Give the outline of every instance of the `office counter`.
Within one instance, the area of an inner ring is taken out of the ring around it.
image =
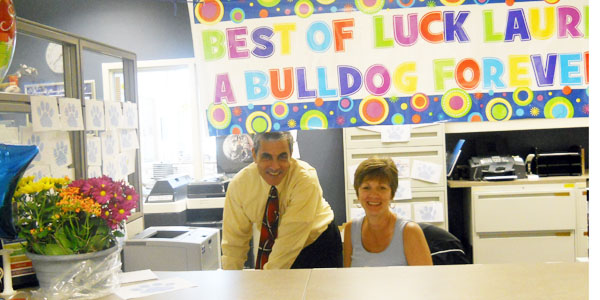
[[[161,278],[179,277],[194,283],[198,287],[150,296],[143,299],[216,299],[220,300],[257,299],[312,299],[316,300],[339,299],[484,299],[588,299],[588,263],[542,263],[538,264],[458,265],[446,266],[394,267],[296,270],[253,271],[207,271],[185,272],[155,272]],[[112,295],[101,299],[110,300],[119,299]]]

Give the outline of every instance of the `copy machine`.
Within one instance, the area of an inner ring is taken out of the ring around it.
[[[125,242],[124,251],[124,268],[125,272],[147,269],[155,271],[181,271],[204,270],[215,270],[220,268],[220,237],[218,228],[213,228],[178,226],[155,226],[148,228]]]

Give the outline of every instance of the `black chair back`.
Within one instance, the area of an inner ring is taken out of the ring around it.
[[[423,231],[431,252],[433,263],[435,265],[469,264],[471,263],[464,250],[461,241],[449,232],[433,225],[425,223],[418,223]]]

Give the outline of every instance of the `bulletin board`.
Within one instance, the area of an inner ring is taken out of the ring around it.
[[[200,105],[205,110],[210,135],[301,129],[319,129],[377,125],[417,124],[439,122],[490,122],[537,118],[576,118],[589,116],[589,6],[587,0],[316,0],[283,1],[278,0],[206,0],[189,3],[195,56],[198,66]]]

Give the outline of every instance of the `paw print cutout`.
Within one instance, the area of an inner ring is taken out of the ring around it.
[[[67,118],[67,125],[70,127],[77,127],[78,123],[79,116],[75,105],[71,103],[68,103],[64,111]]]
[[[435,212],[436,212],[433,206],[425,206],[420,209],[419,212],[423,220],[434,220]]]
[[[67,164],[67,155],[68,149],[64,142],[60,141],[62,142],[57,143],[57,144],[53,151],[56,164],[56,165],[61,166],[63,166]]]
[[[115,154],[115,141],[112,135],[108,135],[106,139],[106,154],[110,155]]]
[[[93,146],[92,147],[88,147],[87,152],[88,165],[90,163],[95,163],[99,162],[98,155],[98,151],[97,147]]]
[[[136,127],[135,120],[135,111],[131,108],[129,108],[125,110],[125,115],[128,127]]]
[[[120,164],[121,174],[128,174],[127,162],[127,158],[126,157],[122,157],[120,160]]]
[[[150,294],[164,292],[175,289],[175,283],[173,282],[156,282],[152,283],[149,283],[140,285],[135,288],[131,290],[136,291],[145,294]]]
[[[50,107],[50,104],[46,102],[42,102],[37,108],[37,113],[40,118],[40,124],[42,127],[51,128],[53,125],[52,118],[54,115],[54,109]]]
[[[132,146],[131,141],[130,135],[128,131],[122,131],[121,139],[122,147],[125,148],[129,148]]]
[[[416,173],[418,177],[418,178],[429,179],[433,177],[433,172],[430,167],[429,167],[425,165],[419,165],[418,167],[417,165]]]
[[[112,128],[113,127],[118,127],[119,125],[119,114],[118,110],[115,106],[111,106],[109,109],[110,120]]]
[[[93,108],[92,106],[91,112],[92,122],[95,127],[101,127],[102,125],[101,117],[102,117],[100,109],[98,106],[94,106]]]
[[[118,177],[116,176],[117,170],[114,164],[114,163],[109,163],[106,168],[106,172],[110,177],[114,178]]]
[[[41,154],[44,148],[44,144],[41,140],[41,137],[38,135],[33,134],[27,141],[27,144],[30,145],[35,145],[38,147],[39,151],[39,153],[35,156],[34,161],[40,161],[42,157]]]

